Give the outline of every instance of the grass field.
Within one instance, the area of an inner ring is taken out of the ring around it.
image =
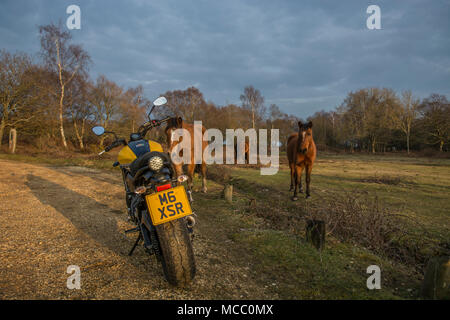
[[[263,204],[257,209],[268,212],[256,216],[267,217],[272,221],[272,225],[262,230],[239,234],[238,238],[245,243],[262,259],[261,268],[267,268],[268,273],[289,275],[290,280],[285,283],[302,283],[302,285],[287,285],[282,295],[288,298],[387,298],[391,295],[406,298],[418,297],[423,268],[427,258],[438,252],[448,254],[450,234],[450,161],[429,159],[386,156],[352,155],[327,155],[319,158],[313,170],[312,179],[312,198],[307,200],[302,198],[297,202],[293,202],[288,199],[293,194],[288,191],[290,181],[289,170],[284,166],[276,176],[261,176],[258,170],[236,168],[232,169],[232,176],[237,179],[236,184],[245,197],[253,197]],[[366,199],[377,199],[377,203],[387,209],[389,213],[402,215],[401,226],[408,234],[398,246],[406,246],[406,251],[411,258],[408,262],[395,260],[382,254],[377,254],[351,241],[351,243],[339,241],[331,235],[324,251],[320,254],[304,244],[304,225],[295,222],[289,231],[289,227],[277,226],[276,215],[283,211],[289,215],[307,216],[310,211],[325,211],[331,207],[337,206],[349,196],[355,194]],[[371,264],[378,264],[383,272],[383,290],[375,293],[365,289],[366,269]]]
[[[448,230],[450,226],[450,160],[446,159],[408,158],[404,157],[374,156],[362,155],[356,156],[352,155],[338,156],[328,155],[319,159],[314,166],[312,178],[312,188],[315,195],[311,202],[331,199],[343,192],[351,192],[357,190],[364,190],[371,194],[376,195],[394,211],[406,214],[417,219],[421,226],[428,228],[438,234],[443,230]],[[288,195],[290,176],[289,169],[283,165],[278,174],[273,176],[261,176],[258,170],[238,169],[233,169],[234,175],[251,182],[266,186],[270,186]]]
[[[258,168],[226,167],[234,188],[233,203],[229,204],[221,198],[222,181],[210,181],[208,194],[195,193],[195,210],[202,213],[200,223],[208,224],[208,228],[219,228],[224,229],[229,240],[238,245],[251,261],[253,277],[266,286],[278,297],[288,299],[413,299],[419,298],[420,285],[423,278],[423,267],[429,257],[436,254],[448,253],[450,248],[450,160],[393,156],[345,155],[319,155],[312,174],[311,191],[312,197],[307,200],[302,197],[296,202],[291,201],[289,170],[285,164],[281,166],[280,171],[275,176],[261,176]],[[404,253],[401,260],[363,244],[363,239],[353,238],[345,239],[332,232],[327,236],[325,249],[320,252],[305,241],[304,222],[314,212],[326,215],[328,210],[341,206],[350,196],[361,200],[364,205],[373,200],[389,214],[402,216],[397,223],[408,234],[394,245]],[[113,161],[86,157],[80,158],[60,159],[0,154],[0,159],[44,163],[55,165],[77,165],[107,169]],[[367,267],[373,264],[380,266],[382,274],[382,290],[368,290],[366,286]],[[213,172],[218,168],[210,167],[211,176],[221,175]],[[196,179],[196,189],[201,182]]]

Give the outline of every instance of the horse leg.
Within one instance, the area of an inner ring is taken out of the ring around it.
[[[207,192],[206,181],[206,163],[204,162],[203,161],[201,165],[202,181],[202,192],[205,193]]]
[[[302,180],[300,176],[299,183],[299,193],[303,193]]]
[[[174,165],[175,172],[177,177],[181,176],[183,174],[182,165],[183,164],[177,164],[179,165]]]
[[[193,163],[191,164],[189,164],[187,169],[188,181],[188,186],[189,190],[193,191],[193,182],[194,176],[195,164]]]
[[[309,198],[310,196],[310,183],[311,179],[312,165],[307,165],[306,168],[306,173],[305,171],[306,177],[306,198]]]
[[[297,183],[296,185],[297,177],[297,173],[294,167],[294,175],[293,173],[294,179],[294,194],[292,198],[293,202],[294,201],[298,200],[297,195]]]
[[[301,178],[303,167],[303,165],[295,165],[295,183],[294,194],[292,198],[293,202],[294,201],[298,200],[297,194],[297,190],[298,186],[301,182]]]
[[[293,191],[294,190],[295,168],[295,164],[291,163],[290,166],[290,176],[291,178],[290,187],[289,191]]]

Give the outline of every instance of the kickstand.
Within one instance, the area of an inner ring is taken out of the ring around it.
[[[140,232],[138,236],[138,237],[135,243],[130,251],[128,255],[131,256],[133,253],[135,249],[139,243],[142,238],[142,236]]]

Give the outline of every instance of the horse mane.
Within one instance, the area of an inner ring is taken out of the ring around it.
[[[293,139],[298,136],[298,133],[293,133],[288,137],[287,144],[289,144],[289,142]]]
[[[167,127],[165,128],[177,128],[178,126],[177,119],[179,118],[175,117],[170,118],[167,122]]]

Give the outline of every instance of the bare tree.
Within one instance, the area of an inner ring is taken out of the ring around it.
[[[441,152],[443,151],[443,147],[450,140],[450,104],[445,96],[437,94],[431,94],[429,98],[424,99],[419,108],[421,113],[423,126],[427,134],[427,140],[429,144],[438,144]]]
[[[401,101],[398,108],[396,108],[392,114],[393,115],[393,119],[397,127],[406,135],[407,151],[408,155],[410,152],[410,140],[412,124],[417,117],[418,113],[418,107],[420,103],[419,99],[414,98],[411,91],[404,91],[402,95]]]
[[[104,75],[100,75],[97,79],[95,84],[90,84],[89,101],[93,108],[93,112],[96,120],[100,125],[107,129],[111,121],[116,116],[120,115],[120,108],[122,101],[122,96],[123,90],[115,83],[109,80]],[[103,147],[104,135],[100,139],[100,147]]]
[[[64,121],[63,117],[65,110],[64,100],[66,88],[77,74],[82,74],[86,73],[90,58],[86,51],[83,50],[81,46],[70,43],[72,38],[71,34],[67,31],[63,31],[61,21],[58,25],[52,24],[39,27],[41,47],[41,52],[44,62],[49,69],[57,74],[58,78],[59,106],[58,111],[60,132],[63,145],[67,149],[67,144],[64,129]]]
[[[254,88],[253,86],[248,86],[244,88],[244,93],[240,97],[241,102],[244,109],[251,110],[252,120],[252,128],[256,130],[256,121],[263,117],[264,110],[264,99],[259,90]]]
[[[86,123],[93,115],[93,111],[91,106],[88,101],[88,84],[87,79],[80,75],[76,75],[71,82],[67,87],[67,101],[66,99],[67,107],[67,118],[71,119],[75,133],[76,138],[80,149],[83,150],[84,148],[84,139],[86,128]]]
[[[33,104],[38,111],[39,119],[41,121],[31,121],[27,127],[22,129],[29,129],[29,134],[39,138],[37,145],[41,148],[47,146],[49,142],[55,143],[60,134],[59,127],[59,118],[57,113],[59,97],[57,88],[54,86],[57,82],[57,75],[46,67],[39,65],[33,65],[31,69],[30,74],[37,96]]]
[[[193,122],[195,120],[199,120],[197,114],[200,109],[206,105],[206,103],[200,90],[194,87],[191,87],[185,90],[181,90],[167,91],[164,95],[168,100],[168,106],[171,110],[174,115],[180,116],[184,119],[189,122]]]
[[[215,125],[211,127],[220,129],[224,133],[227,128],[248,128],[251,124],[251,114],[249,110],[243,110],[242,107],[232,104],[231,104],[218,108],[218,113],[215,120]]]
[[[370,144],[371,153],[375,153],[377,144],[383,138],[389,136],[389,130],[393,128],[392,112],[398,105],[398,100],[394,91],[389,89],[368,88],[349,93],[343,104],[339,110],[343,115],[344,122],[346,123],[347,129],[351,138],[356,138],[359,140],[366,138]]]
[[[135,130],[140,123],[144,121],[145,117],[146,109],[152,104],[148,99],[144,97],[143,88],[142,86],[139,86],[135,88],[130,88],[123,94],[121,103],[122,115],[122,119],[126,122],[130,124],[132,132],[135,132]]]
[[[365,110],[368,98],[366,90],[360,90],[356,92],[350,92],[342,104],[337,110],[337,111],[341,118],[342,126],[341,135],[344,140],[344,144],[349,144],[352,152],[357,144],[361,144],[362,140],[366,137],[365,116]]]
[[[34,116],[31,104],[35,97],[33,90],[33,83],[30,78],[28,73],[32,65],[29,57],[24,54],[11,54],[5,51],[0,51],[0,112],[1,116],[0,127],[0,146],[1,146],[5,128],[8,126],[13,127],[22,122],[29,122]]]
[[[269,108],[269,117],[271,122],[275,121],[275,120],[283,118],[284,114],[281,111],[279,107],[275,104],[271,104]]]

